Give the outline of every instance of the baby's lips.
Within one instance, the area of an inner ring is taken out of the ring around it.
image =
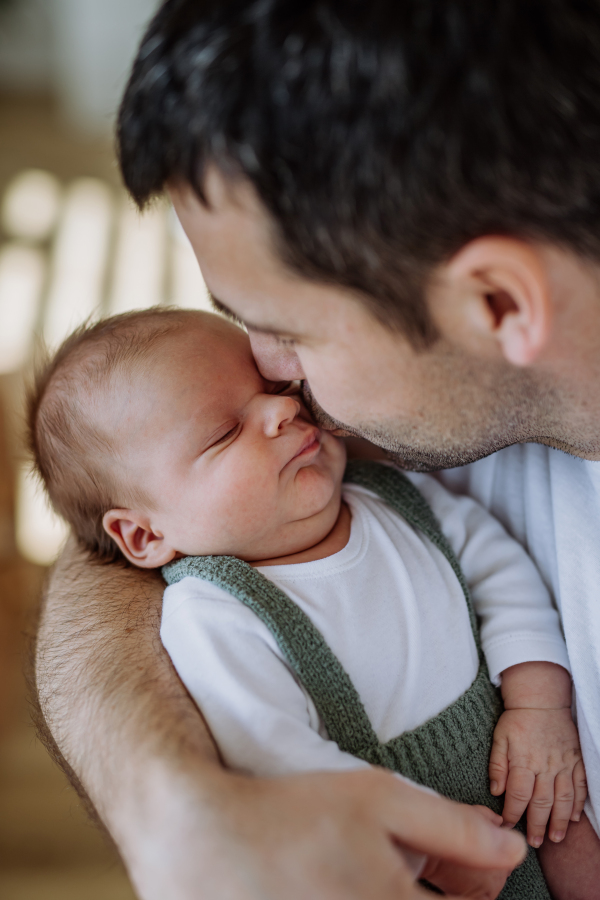
[[[304,438],[299,448],[292,458],[293,460],[299,456],[316,442],[320,444],[321,434],[320,430],[315,425],[311,430]]]

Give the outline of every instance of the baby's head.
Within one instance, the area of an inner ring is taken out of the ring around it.
[[[215,315],[197,311],[156,309],[113,317],[75,332],[64,344],[38,378],[29,405],[30,442],[36,464],[54,507],[71,525],[82,545],[107,562],[123,556],[139,567],[158,567],[181,555],[227,554],[252,561],[282,556],[313,546],[333,528],[339,512],[346,449],[338,439],[314,425],[296,397],[280,393],[282,386],[265,380],[256,369],[247,335],[239,327]]]

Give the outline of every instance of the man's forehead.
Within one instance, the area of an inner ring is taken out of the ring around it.
[[[258,332],[298,339],[312,338],[338,332],[357,305],[358,298],[355,292],[342,286],[316,281],[295,271],[283,261],[269,216],[249,183],[223,187],[223,177],[213,172],[207,182],[209,205],[204,205],[189,186],[180,186],[170,193],[177,213],[194,250],[216,310]]]
[[[215,309],[227,317],[244,324],[271,330],[279,330],[283,327],[291,327],[294,314],[294,285],[288,282],[294,281],[283,269],[272,248],[253,222],[238,211],[231,219],[218,209],[210,211],[203,207],[197,199],[186,196],[185,202],[180,204],[177,196],[173,195],[174,204],[182,225],[194,250]]]

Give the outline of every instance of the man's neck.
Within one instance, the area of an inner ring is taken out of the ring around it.
[[[600,460],[600,265],[571,252],[544,245],[542,253],[552,290],[554,311],[552,333],[540,360],[538,375],[540,386],[551,385],[556,402],[552,403],[537,423],[538,427],[530,440],[550,446],[583,459]]]

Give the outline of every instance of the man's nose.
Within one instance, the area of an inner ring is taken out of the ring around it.
[[[272,381],[286,381],[301,380],[305,378],[303,370],[295,350],[282,344],[272,335],[248,330],[253,354],[260,372],[265,379]]]
[[[296,418],[300,411],[300,404],[297,400],[290,396],[272,395],[265,395],[265,403],[263,413],[263,422],[264,432],[267,437],[277,437],[280,432],[282,427],[290,423]]]

